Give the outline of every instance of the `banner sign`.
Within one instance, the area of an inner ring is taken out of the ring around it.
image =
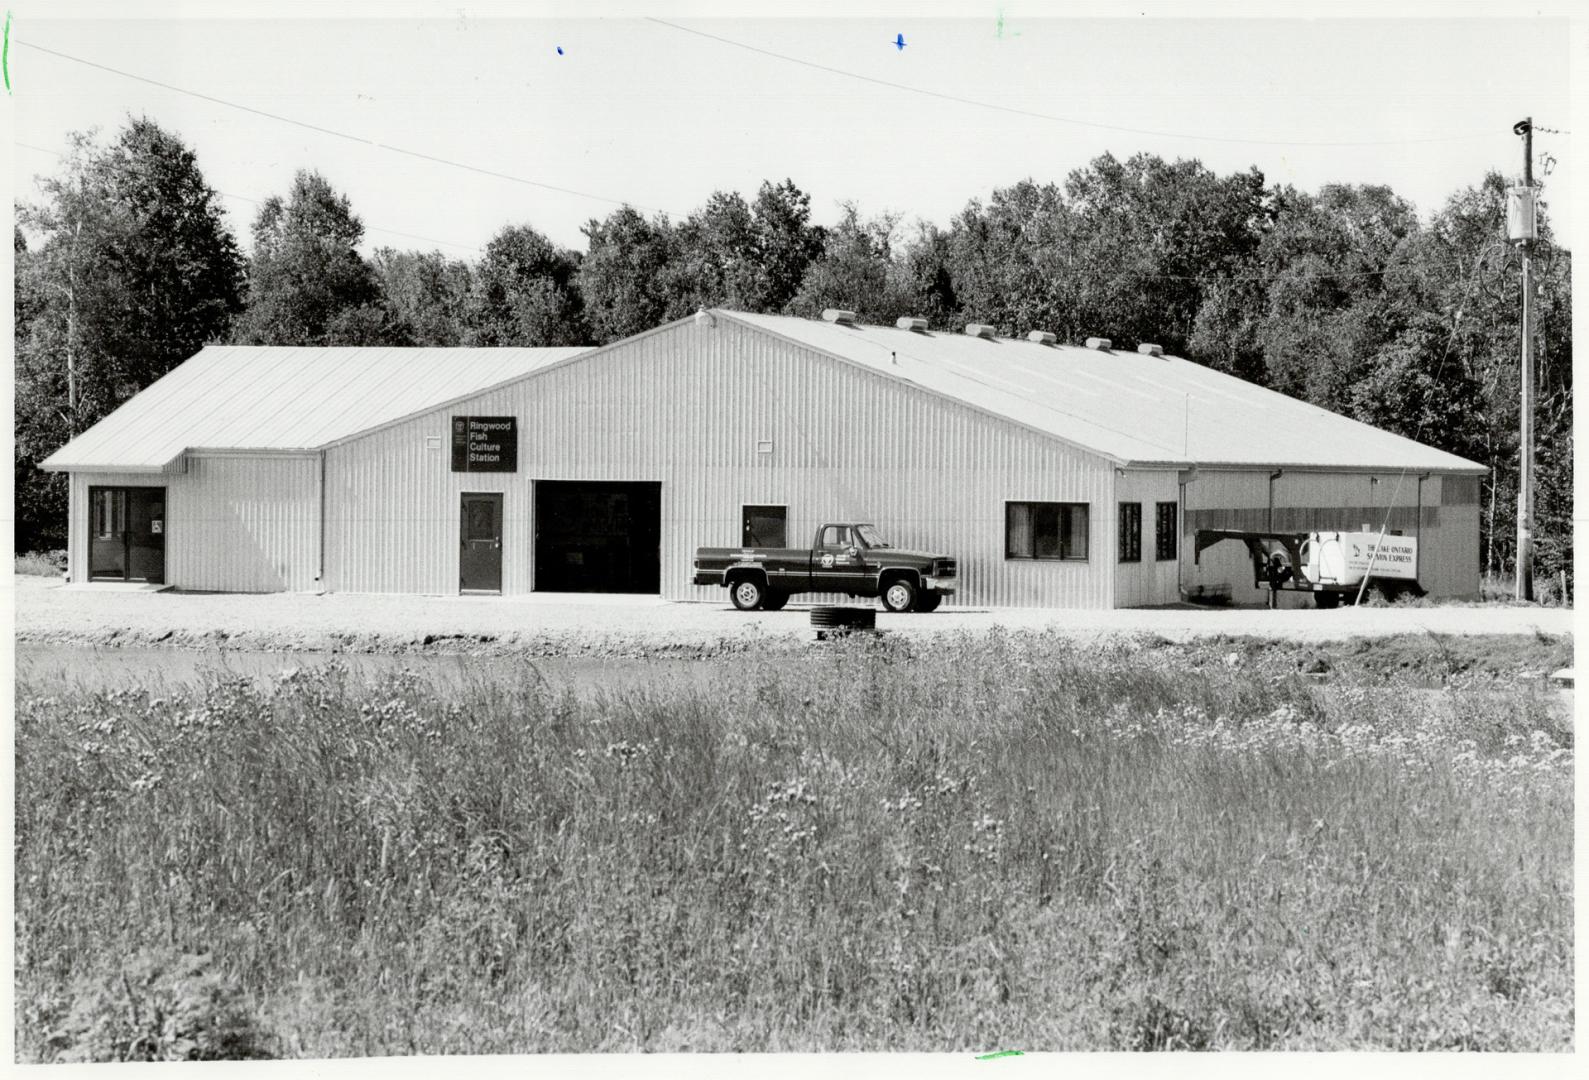
[[[476,417],[454,416],[452,420],[452,472],[517,472],[517,440],[516,417]]]
[[[1343,533],[1341,539],[1346,550],[1346,566],[1349,581],[1359,581],[1363,575],[1371,573],[1375,577],[1411,579],[1416,578],[1416,539],[1386,535],[1382,539],[1374,533]]]

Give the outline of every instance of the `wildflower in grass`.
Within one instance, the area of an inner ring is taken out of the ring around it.
[[[650,754],[652,750],[651,745],[644,743],[634,743],[624,740],[608,744],[604,752],[605,756],[610,759],[615,759],[621,763],[626,763],[636,758]]]
[[[141,774],[128,785],[133,792],[145,792],[155,789],[164,778],[159,774],[145,772]]]
[[[191,691],[109,697],[23,687],[17,698],[18,1057],[57,1059],[77,980],[138,938],[204,942],[219,958],[205,970],[247,988],[246,1006],[280,1052],[297,1054],[647,1049],[951,1049],[967,1039],[1041,1047],[1567,1047],[1572,1037],[1571,736],[1535,697],[1498,707],[1486,689],[1410,693],[1400,686],[1305,683],[1216,665],[1224,646],[1139,649],[1117,658],[1057,638],[1007,636],[900,651],[736,656],[707,687],[650,687],[634,698],[507,686],[426,685],[405,677],[364,682],[310,668],[266,696],[257,680],[217,680]],[[115,984],[85,1005],[125,1047],[128,994]]]

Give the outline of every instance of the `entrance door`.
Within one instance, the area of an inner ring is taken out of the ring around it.
[[[96,580],[164,583],[164,487],[89,487],[89,579]]]
[[[461,497],[460,592],[500,592],[502,576],[502,515],[503,497],[501,493],[464,493]]]
[[[787,548],[787,508],[783,506],[759,506],[745,505],[743,509],[742,543],[747,547],[772,548]]]

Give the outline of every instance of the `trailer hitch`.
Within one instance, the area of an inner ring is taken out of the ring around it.
[[[1302,570],[1304,564],[1300,549],[1308,534],[1222,529],[1200,529],[1195,532],[1194,551],[1194,565],[1200,565],[1201,551],[1227,540],[1239,540],[1246,546],[1253,564],[1255,586],[1267,583],[1272,588],[1278,588],[1293,579],[1303,585],[1311,585]]]

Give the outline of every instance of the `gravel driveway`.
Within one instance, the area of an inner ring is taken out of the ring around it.
[[[625,653],[686,653],[757,640],[809,637],[808,607],[795,604],[779,613],[741,613],[724,603],[673,602],[647,597],[540,594],[513,598],[427,597],[361,594],[186,594],[97,587],[64,587],[55,578],[15,577],[16,639],[31,642],[248,648],[294,650],[402,651],[428,647],[470,646],[580,654]],[[1572,633],[1571,610],[1517,606],[1450,606],[1287,610],[1178,608],[1093,611],[1058,609],[941,609],[933,614],[877,615],[877,626],[888,632],[925,636],[961,631],[1052,630],[1085,638],[1126,633],[1156,634],[1174,640],[1223,635],[1314,641],[1425,632],[1446,635]]]

